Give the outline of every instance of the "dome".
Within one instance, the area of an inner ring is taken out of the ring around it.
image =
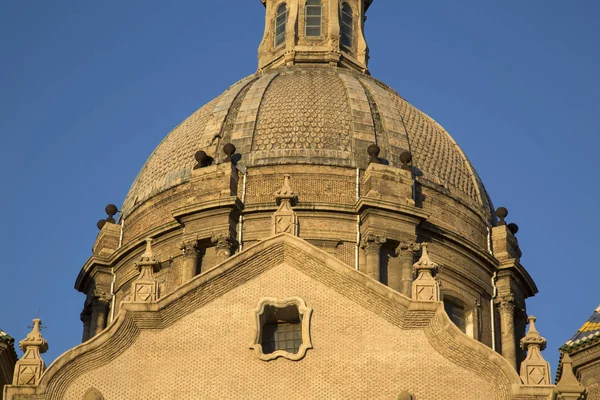
[[[451,136],[434,120],[414,107],[386,85],[363,73],[341,68],[286,67],[250,76],[234,84],[221,95],[195,112],[166,136],[149,158],[134,182],[126,198],[122,209],[125,216],[142,203],[153,196],[189,180],[195,162],[194,155],[198,150],[204,150],[218,162],[223,159],[222,146],[229,141],[235,145],[240,158],[238,165],[248,167],[267,165],[298,164],[327,165],[365,169],[368,164],[367,147],[375,142],[381,149],[379,157],[388,165],[401,167],[400,153],[410,151],[415,179],[421,184],[442,192],[467,206],[486,220],[491,219],[491,205],[486,192],[475,170]]]

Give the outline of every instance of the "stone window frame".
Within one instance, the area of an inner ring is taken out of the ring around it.
[[[286,1],[281,1],[275,8],[275,15],[273,19],[273,44],[275,50],[285,45],[287,36],[287,27],[289,16],[289,8]],[[281,15],[285,15],[284,21],[281,25],[283,26],[282,41],[278,44],[278,37],[281,36],[277,34],[277,29],[280,25],[278,25],[278,19]],[[285,8],[284,13],[279,12],[282,6]]]
[[[324,7],[323,0],[305,0],[304,5],[304,38],[308,40],[316,40],[323,39],[324,35]],[[315,28],[317,25],[308,25],[308,20],[309,16],[308,11],[309,7],[319,7],[320,11],[319,19],[320,23],[319,28],[320,30],[319,35],[308,35],[308,28]],[[318,5],[314,4],[309,4],[309,1],[318,1],[319,3]]]
[[[468,336],[477,340],[481,340],[476,335],[476,327],[478,322],[475,311],[473,305],[468,303],[463,297],[452,291],[442,291],[442,302],[445,308],[445,301],[447,300],[463,307],[464,311],[465,327],[465,332],[460,327],[456,326],[459,330]]]
[[[299,297],[291,297],[283,299],[268,297],[260,299],[257,306],[253,311],[253,320],[255,321],[253,343],[249,348],[254,350],[260,360],[267,361],[273,360],[281,357],[293,361],[298,361],[305,357],[308,350],[313,348],[310,334],[311,320],[313,309],[308,307],[303,299]],[[296,306],[301,321],[302,335],[302,342],[296,354],[290,353],[284,350],[277,350],[272,353],[265,354],[261,344],[264,325],[268,322],[265,315],[265,308],[268,306],[279,308],[285,308],[291,306]]]
[[[347,53],[353,54],[355,53],[356,35],[355,36],[356,28],[355,24],[356,16],[353,7],[348,0],[344,0],[340,2],[339,11],[340,38],[340,48]],[[350,17],[352,18],[350,28],[351,29],[350,34],[350,47],[346,46],[342,43],[343,33],[343,22],[344,6],[347,6],[350,10]]]

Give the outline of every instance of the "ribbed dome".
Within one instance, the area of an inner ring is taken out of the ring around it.
[[[251,76],[240,81],[186,119],[163,140],[149,158],[134,182],[124,202],[123,211],[126,215],[139,204],[156,194],[187,181],[195,164],[194,155],[198,150],[205,150],[219,162],[223,158],[222,147],[226,142],[233,142],[241,156],[239,164],[247,167],[278,164],[318,164],[365,168],[368,162],[367,147],[376,142],[381,149],[380,157],[393,166],[401,166],[399,155],[406,150],[412,152],[415,175],[421,183],[437,189],[489,216],[491,207],[483,185],[466,157],[448,133],[432,119],[411,105],[387,86],[367,75],[340,68],[289,67]]]

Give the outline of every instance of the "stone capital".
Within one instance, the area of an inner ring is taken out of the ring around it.
[[[199,252],[198,241],[195,239],[191,240],[189,240],[181,242],[179,246],[179,247],[182,252],[184,258],[197,258]]]
[[[511,293],[507,294],[498,296],[497,303],[500,312],[503,313],[514,313],[516,305],[515,303],[515,299],[514,294]]]
[[[220,254],[225,254],[229,257],[234,251],[237,246],[237,241],[232,237],[230,233],[226,232],[222,232],[220,233],[213,233],[211,238],[211,242],[215,245],[217,253]]]
[[[386,242],[386,238],[382,236],[374,234],[367,234],[361,239],[360,246],[363,249],[368,252],[371,251],[379,251],[382,245]]]
[[[399,257],[408,257],[413,258],[416,252],[418,252],[421,248],[420,242],[418,243],[407,241],[401,241],[395,250],[395,255]]]

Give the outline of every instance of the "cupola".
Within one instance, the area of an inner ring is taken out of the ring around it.
[[[259,50],[259,71],[267,70],[283,66],[304,64],[340,66],[357,70],[363,72],[367,72],[368,57],[368,49],[364,34],[365,13],[373,0],[261,0],[266,8],[266,20],[264,34]]]

